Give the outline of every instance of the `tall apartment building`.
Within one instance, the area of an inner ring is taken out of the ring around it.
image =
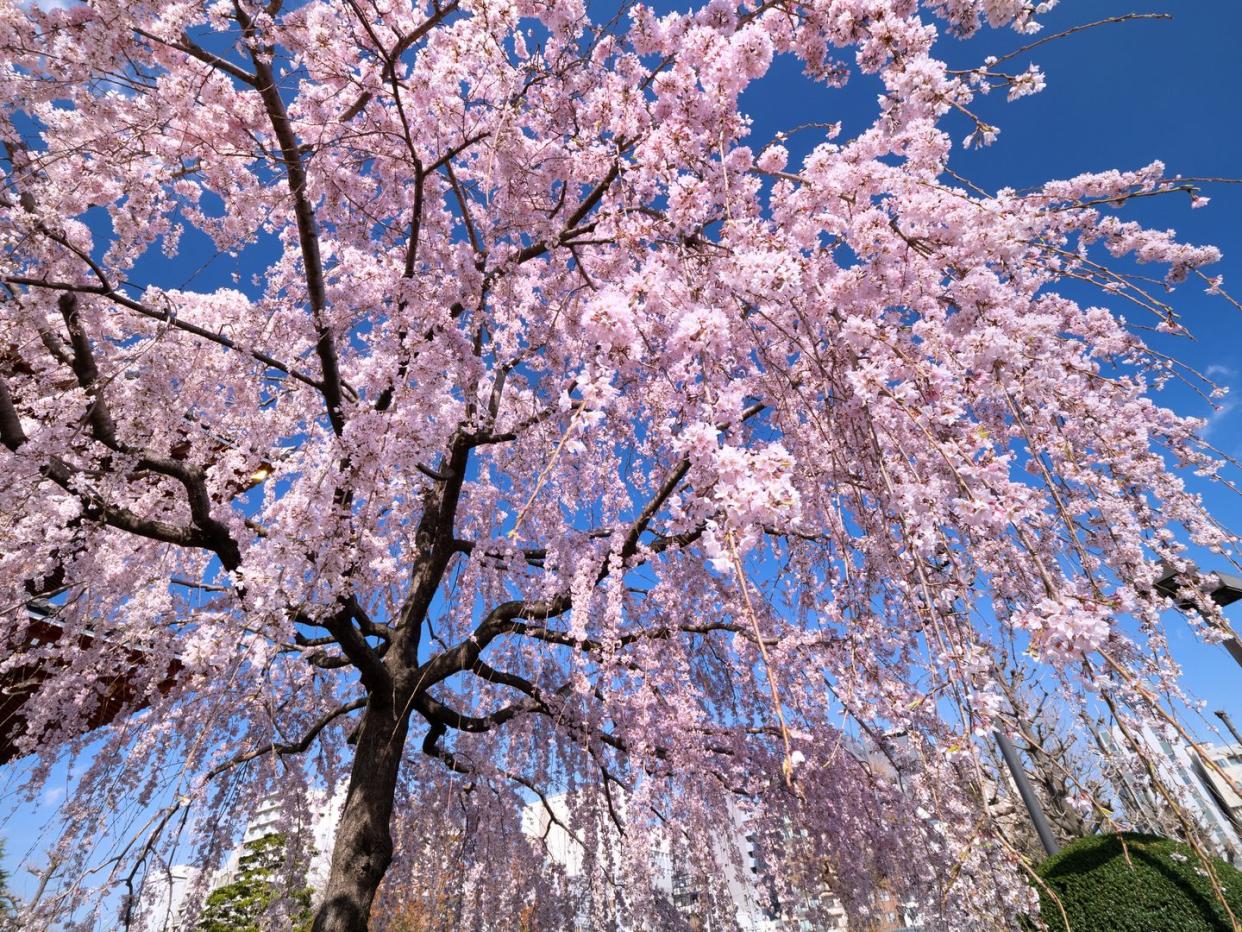
[[[1242,865],[1242,798],[1183,741],[1170,739],[1146,727],[1133,735],[1151,755],[1163,781],[1173,790],[1187,814],[1196,822],[1218,855],[1235,866]],[[1120,789],[1137,828],[1159,834],[1167,833],[1172,822],[1170,808],[1166,800],[1149,789],[1137,775],[1133,777],[1122,776]],[[1237,786],[1242,786],[1242,745],[1222,746],[1206,744],[1201,746]],[[1115,730],[1112,739],[1118,748],[1128,747],[1121,734]]]
[[[1210,767],[1196,759],[1195,764],[1218,807],[1232,823],[1236,832],[1242,833],[1242,795],[1238,794],[1242,786],[1242,744],[1221,745],[1212,744],[1203,746],[1215,767]]]
[[[175,864],[164,870],[153,872],[145,884],[137,911],[142,932],[190,932],[198,908],[210,893],[235,881],[246,846],[281,830],[280,798],[270,795],[259,803],[247,823],[241,839],[204,884],[201,869],[190,865]],[[309,824],[312,852],[306,873],[306,884],[313,890],[320,890],[326,885],[333,842],[344,800],[344,788],[334,794],[311,801]]]
[[[746,932],[843,932],[850,928],[844,909],[826,886],[813,904],[780,902],[770,867],[765,863],[744,810],[731,805],[722,815],[717,832],[701,842],[723,874],[728,900],[734,908],[737,926]],[[245,845],[280,830],[279,800],[270,797],[259,804],[247,825],[241,840],[205,884],[199,870],[189,865],[177,865],[148,879],[139,908],[141,932],[191,932],[198,905],[210,892],[235,880]],[[556,816],[554,821],[542,801],[531,801],[521,812],[522,833],[564,871],[571,883],[585,882],[583,849],[578,841],[567,833],[564,826],[571,825],[571,799],[565,794],[547,796],[547,805]],[[676,862],[665,845],[656,855],[652,870],[654,887],[696,928],[709,932],[710,926],[695,924],[703,912],[700,892],[687,865]],[[307,872],[307,886],[321,891],[327,878],[331,849],[344,798],[343,790],[313,806],[312,832],[314,851]],[[874,920],[867,928],[871,932],[894,932],[921,928],[916,918],[892,896],[877,899]],[[599,844],[611,845],[608,834],[601,834]],[[582,929],[590,928],[584,917]]]
[[[848,928],[845,911],[826,888],[823,892],[814,921],[800,917],[795,904],[781,904],[776,893],[776,887],[748,826],[748,820],[743,809],[732,806],[722,813],[718,830],[702,843],[721,872],[738,927],[746,932],[774,932],[778,930],[801,929],[818,932],[843,932]],[[584,853],[579,842],[568,834],[562,826],[569,824],[570,799],[564,794],[548,797],[546,807],[542,801],[532,801],[522,813],[522,832],[546,846],[547,855],[562,868],[572,883],[584,875]],[[654,888],[696,928],[709,929],[708,924],[694,925],[703,912],[700,900],[701,894],[688,866],[677,861],[667,846],[659,846],[652,869]],[[599,844],[609,845],[608,835]]]

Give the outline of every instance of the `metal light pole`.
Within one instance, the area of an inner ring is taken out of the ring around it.
[[[1042,809],[1018,757],[1017,751],[1012,742],[1004,733],[997,731],[996,736],[1002,753],[1017,786],[1022,799],[1026,806],[1041,842],[1048,855],[1055,854],[1060,850]]]

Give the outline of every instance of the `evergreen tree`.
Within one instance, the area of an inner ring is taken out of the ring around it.
[[[235,880],[213,891],[209,896],[196,928],[197,932],[261,932],[264,915],[277,897],[278,891],[276,877],[285,860],[285,837],[278,833],[272,833],[245,844]],[[311,890],[304,888],[291,894],[291,928],[299,929],[309,926]]]
[[[7,932],[11,929],[16,929],[17,915],[17,901],[9,889],[9,873],[0,866],[0,932]],[[2,863],[4,854],[4,843],[0,840],[0,863]]]

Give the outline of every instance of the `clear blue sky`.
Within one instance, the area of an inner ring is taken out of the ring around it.
[[[1047,35],[1077,24],[1133,12],[1172,12],[1173,22],[1138,22],[1104,27],[1039,48],[1030,58],[1043,66],[1048,86],[1041,94],[1008,105],[1000,91],[980,100],[977,112],[1003,130],[993,147],[955,154],[955,168],[986,188],[1033,186],[1050,179],[1110,168],[1135,168],[1160,158],[1172,174],[1242,178],[1242,5],[1235,0],[1195,0],[1144,6],[1110,0],[1066,0],[1043,19]],[[1175,294],[1175,303],[1197,339],[1163,340],[1160,345],[1234,390],[1216,413],[1190,392],[1170,387],[1159,400],[1180,411],[1210,418],[1209,438],[1229,455],[1242,457],[1242,313],[1190,285]],[[845,136],[862,128],[875,112],[875,86],[863,80],[842,91],[810,88],[791,65],[779,61],[761,93],[750,92],[744,102],[755,119],[755,139],[761,144],[773,131],[807,121],[843,121]],[[1188,241],[1220,245],[1226,258],[1214,271],[1242,294],[1242,186],[1219,185],[1206,188],[1211,205],[1191,212],[1184,196],[1142,201],[1127,215],[1177,229]],[[1242,672],[1222,650],[1197,644],[1177,616],[1169,616],[1173,646],[1184,662],[1188,687],[1208,702],[1207,709],[1228,708],[1242,721]],[[48,823],[57,792],[52,788],[37,805],[23,806],[0,824],[0,834],[10,839],[4,865],[15,872],[31,838]],[[969,42],[945,41],[943,55],[953,67],[976,67],[986,54],[1003,54],[1030,41],[1011,32],[988,30]],[[183,255],[157,276],[170,285],[207,288],[230,284],[224,261],[199,271],[211,255]],[[1213,511],[1229,528],[1242,529],[1242,499],[1217,486],[1202,489]],[[10,794],[16,766],[0,767],[0,816],[15,802]],[[1230,611],[1234,625],[1242,628],[1241,602]],[[27,877],[17,873],[18,892],[32,889]],[[963,121],[953,132],[958,140],[969,131]],[[687,3],[656,5],[684,9]]]

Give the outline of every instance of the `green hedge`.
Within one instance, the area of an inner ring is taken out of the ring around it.
[[[1069,919],[1071,932],[1231,932],[1233,926],[1194,853],[1184,844],[1155,836],[1127,832],[1124,836],[1104,835],[1079,839],[1037,866],[1038,875],[1056,892]],[[1219,860],[1213,859],[1214,870],[1233,914],[1242,925],[1242,872]],[[1046,890],[1040,888],[1041,914],[1050,932],[1066,932],[1061,912]],[[1120,838],[1124,837],[1133,867],[1127,863]]]

